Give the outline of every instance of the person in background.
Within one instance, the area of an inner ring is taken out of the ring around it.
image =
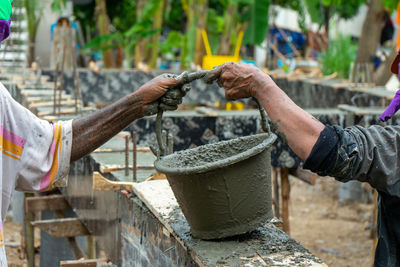
[[[331,176],[342,182],[353,180],[367,182],[379,192],[378,207],[378,242],[375,255],[374,266],[381,267],[400,266],[400,126],[396,125],[383,127],[376,124],[366,129],[360,126],[354,126],[344,129],[339,126],[324,125],[293,102],[275,83],[270,76],[264,73],[254,66],[240,63],[227,63],[216,68],[214,76],[209,76],[209,81],[216,79],[219,85],[225,89],[226,98],[230,100],[253,97],[259,100],[266,110],[273,124],[277,124],[277,130],[287,141],[292,150],[305,161],[303,167],[317,173],[322,176]],[[399,91],[391,104],[381,117],[384,121],[391,117],[400,107]],[[392,72],[398,74],[399,68],[400,54],[398,54],[391,68]]]

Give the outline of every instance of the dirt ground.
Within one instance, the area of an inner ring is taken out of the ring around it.
[[[372,266],[372,250],[373,242],[370,236],[371,219],[373,207],[373,204],[348,203],[342,205],[337,202],[337,192],[338,182],[331,178],[319,178],[315,186],[311,186],[295,178],[291,178],[290,222],[291,236],[330,266],[341,267]],[[4,226],[7,258],[10,267],[27,266],[26,259],[21,258],[21,251],[19,247],[21,226],[7,219]],[[36,240],[36,246],[39,247],[40,241]],[[39,260],[37,255],[36,262],[38,267]]]
[[[332,178],[318,178],[316,185],[311,186],[295,178],[290,178],[291,186],[290,218],[291,236],[323,261],[330,266],[341,267],[372,266],[373,262],[373,241],[370,237],[370,233],[372,218],[373,204],[364,204],[352,202],[344,204],[340,204],[337,200],[338,185],[339,183]]]

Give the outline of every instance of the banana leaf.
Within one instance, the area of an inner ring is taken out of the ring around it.
[[[270,0],[253,0],[248,11],[250,16],[249,24],[245,33],[244,38],[244,43],[247,44],[257,45],[262,43],[266,37],[268,30],[268,15]]]

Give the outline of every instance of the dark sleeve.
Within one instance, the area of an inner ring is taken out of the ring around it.
[[[384,127],[375,125],[368,128],[364,128],[359,126],[354,126],[344,129],[338,126],[326,126],[313,148],[309,156],[305,162],[304,167],[323,176],[329,175],[342,182],[353,180],[357,180],[370,183],[374,188],[392,195],[400,196],[400,158],[398,154],[400,151],[400,126],[390,126]]]

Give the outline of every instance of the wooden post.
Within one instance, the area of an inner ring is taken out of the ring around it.
[[[377,227],[378,211],[378,194],[377,190],[374,189],[373,198],[374,207],[372,217],[372,225],[371,229],[370,236],[373,240],[373,247],[372,256],[373,258],[372,263],[374,263],[375,253],[378,241]],[[374,266],[374,264],[371,265]]]
[[[109,29],[110,21],[110,20],[107,13],[106,0],[96,0],[96,9],[95,13],[96,17],[96,23],[98,31],[100,35],[106,35],[110,33]],[[109,49],[102,49],[103,59],[105,69],[106,68],[113,68],[114,66],[112,50],[108,48]]]
[[[31,222],[34,221],[34,213],[30,211],[29,211],[25,213],[25,230],[26,236],[25,240],[26,244],[25,246],[27,255],[28,267],[35,267],[35,260],[34,235],[34,230],[32,225]],[[25,198],[34,196],[33,195],[33,193],[25,193]]]
[[[132,152],[133,150],[133,182],[136,182],[137,176],[137,143],[137,133],[135,132],[133,132],[132,139],[133,147]]]
[[[86,254],[89,259],[95,259],[96,257],[96,245],[95,240],[93,236],[89,235],[86,239]]]
[[[280,206],[279,189],[278,172],[277,168],[273,168],[274,184],[273,183],[274,193],[274,209],[275,217],[280,218]]]
[[[158,32],[154,34],[152,38],[153,44],[151,49],[150,68],[152,69],[156,69],[157,67],[157,62],[159,51],[161,31],[158,31]],[[161,0],[159,4],[158,8],[154,16],[153,25],[153,30],[157,30],[161,28],[162,28],[163,21],[164,1],[165,0]]]
[[[318,177],[318,175],[308,170],[302,169],[304,168],[298,167],[300,168],[290,169],[289,170],[289,174],[310,185],[315,185],[316,181],[316,180]]]
[[[125,176],[128,176],[129,174],[129,135],[126,135],[125,138]]]
[[[281,168],[280,172],[281,178],[281,185],[282,205],[282,213],[283,227],[283,231],[289,235],[290,235],[290,229],[289,214],[289,210],[290,190],[290,184],[288,174],[289,176],[289,172],[288,168]]]

